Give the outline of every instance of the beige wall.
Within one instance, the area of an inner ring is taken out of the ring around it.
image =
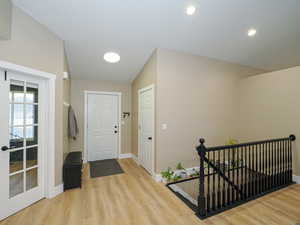
[[[132,141],[132,152],[136,157],[138,154],[138,90],[148,86],[152,84],[156,84],[157,72],[157,52],[155,51],[151,56],[145,65],[143,69],[138,75],[132,83],[132,110],[131,108],[132,114],[131,112],[132,118],[132,129],[131,133],[132,133],[131,137]]]
[[[263,71],[244,66],[198,56],[166,50],[159,49],[157,55],[157,64],[158,66],[156,107],[157,105],[156,120],[156,172],[163,170],[170,166],[174,168],[178,162],[182,162],[184,166],[188,167],[198,165],[199,159],[194,147],[199,144],[198,140],[202,137],[206,139],[207,146],[220,144],[224,144],[229,138],[237,136],[238,96],[238,82],[242,77],[264,72]],[[168,126],[167,130],[162,130],[161,127],[164,122]]]
[[[11,27],[12,9],[12,5],[11,0],[0,0],[0,39],[2,39],[6,40],[10,38],[11,34]]]
[[[63,103],[63,87],[62,76],[64,68],[64,54],[63,41],[58,38],[45,27],[34,20],[19,9],[13,6],[12,33],[11,40],[5,41],[0,41],[0,60],[6,61],[20,65],[29,67],[43,71],[52,73],[57,75],[56,86],[56,112],[55,119],[56,117],[55,156],[55,161],[56,169],[55,178],[56,184],[62,183],[62,176],[63,136],[62,131],[63,121]]]
[[[240,116],[239,120],[237,122],[239,125],[239,138],[241,141],[245,141],[270,138],[285,137],[289,136],[291,134],[295,134],[297,138],[296,144],[294,150],[294,172],[298,175],[300,175],[300,153],[298,147],[300,143],[300,86],[300,67],[295,67],[286,70],[278,71],[257,76],[250,77],[241,81],[239,88]]]
[[[106,81],[84,80],[71,80],[71,104],[76,114],[79,128],[79,135],[76,141],[72,140],[70,142],[70,151],[83,151],[84,147],[84,91],[93,91],[116,92],[122,92],[122,112],[130,112],[131,106],[131,88],[129,83],[122,83]],[[123,120],[124,124],[122,125],[121,136],[122,141],[121,148],[123,154],[131,152],[131,137],[130,139],[131,131],[131,117],[130,117]]]

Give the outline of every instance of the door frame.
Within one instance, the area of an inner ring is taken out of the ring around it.
[[[95,91],[91,91],[85,90],[84,93],[84,158],[83,156],[84,163],[87,163],[88,161],[88,147],[87,138],[88,134],[87,130],[88,118],[88,96],[89,94],[104,95],[113,95],[118,97],[118,126],[119,130],[118,135],[118,151],[117,149],[118,154],[118,158],[120,158],[121,154],[121,127],[122,129],[121,125],[122,125],[121,121],[122,93],[120,92],[111,92]]]
[[[151,84],[151,85],[145,87],[138,90],[138,163],[141,164],[141,160],[140,155],[141,157],[140,151],[141,153],[141,146],[140,148],[141,142],[141,132],[140,125],[141,119],[140,121],[141,116],[141,112],[140,108],[141,104],[140,105],[141,100],[140,95],[141,97],[141,93],[145,91],[152,90],[153,94],[153,123],[152,142],[153,142],[152,147],[152,164],[151,162],[152,167],[150,172],[153,177],[155,174],[155,155],[156,157],[155,151],[156,139],[155,135],[156,125],[155,121],[156,121],[155,115],[156,107],[156,101],[155,88],[155,84]]]
[[[0,69],[10,72],[18,73],[22,75],[27,75],[44,79],[46,90],[44,93],[44,97],[43,102],[47,102],[47,104],[42,104],[46,112],[48,112],[48,115],[41,117],[42,129],[44,133],[46,138],[42,138],[40,145],[44,151],[43,156],[44,156],[41,163],[44,165],[43,171],[44,171],[43,177],[44,187],[44,197],[48,198],[52,198],[60,193],[60,186],[55,186],[55,129],[55,114],[56,110],[55,105],[56,102],[55,97],[56,75],[51,73],[45,72],[22,66],[11,63],[4,61],[0,61]]]

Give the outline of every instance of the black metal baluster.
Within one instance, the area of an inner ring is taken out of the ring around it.
[[[260,154],[261,158],[260,162],[261,168],[261,172],[260,170],[261,176],[261,192],[264,192],[265,183],[264,162],[264,144],[261,144],[261,156]]]
[[[290,171],[289,175],[290,181],[291,184],[293,180],[292,167],[293,158],[292,151],[292,143],[290,139],[289,144],[289,150],[290,158],[289,162],[290,166],[290,170],[288,171]]]
[[[235,148],[233,148],[231,149],[232,153],[231,167],[232,177],[232,181],[234,185],[235,183]],[[232,187],[232,202],[236,201],[235,200],[235,190],[233,186]]]
[[[217,207],[218,209],[221,208],[221,192],[220,179],[220,175],[218,172],[218,185],[217,200]],[[221,151],[218,151],[218,165],[220,170],[222,169],[221,166],[221,159],[220,155]]]
[[[279,184],[278,168],[279,165],[278,160],[278,156],[279,142],[275,141],[275,175],[276,173],[275,180],[275,185],[278,186]]]
[[[287,139],[284,143],[284,183],[286,184],[288,183],[287,174],[287,169],[288,171],[287,166],[287,161],[288,163],[287,158],[287,142],[288,144]]]
[[[285,144],[285,149],[284,153],[285,157],[284,163],[285,161],[284,165],[285,164],[284,168],[285,168],[284,174],[285,180],[285,184],[289,183],[288,182],[288,173],[287,175],[288,167],[288,142],[286,139]]]
[[[275,165],[274,160],[275,162],[274,149],[274,142],[271,142],[272,159],[272,179],[273,177],[272,182],[272,188],[275,187]]]
[[[256,163],[258,163],[257,168],[258,166],[258,176],[257,174],[258,178],[258,192],[256,193],[261,193],[261,144],[258,144],[257,149],[258,158],[258,162]]]
[[[240,198],[240,200],[243,200],[244,198],[245,193],[244,180],[244,159],[245,161],[244,156],[244,148],[245,147],[241,146],[241,160],[240,162],[241,174],[240,187],[242,195],[241,193]]]
[[[228,161],[227,163],[228,165],[228,179],[230,180],[231,167],[230,152],[231,149],[230,148],[226,151],[229,151],[227,152],[228,154],[228,159],[227,157]],[[231,201],[230,192],[232,188],[232,186],[231,188],[228,184],[227,187],[228,185],[227,196],[227,203],[230,204],[231,204]]]
[[[269,173],[269,180],[268,189],[271,189],[272,187],[273,180],[272,173],[272,153],[271,148],[271,144],[269,141],[268,145],[269,159],[268,157],[269,161],[269,169],[268,167]]]
[[[276,159],[276,167],[275,165],[276,173],[276,186],[279,186],[280,185],[279,178],[279,154],[280,144],[279,146],[280,142],[279,141],[275,142],[276,144],[276,149],[275,153]]]
[[[236,165],[237,169],[237,171],[236,169],[237,175],[236,184],[241,191],[240,179],[241,181],[240,172],[240,150],[241,150],[238,146],[237,151],[237,156],[236,154],[237,161]],[[240,195],[236,190],[236,200],[239,201],[240,199]]]
[[[255,195],[255,187],[256,189],[255,182],[255,149],[253,145],[251,149],[252,155],[251,153],[252,160],[251,158],[252,162],[252,174],[251,172],[252,176],[252,190],[251,194],[252,196]]]
[[[251,195],[252,190],[251,177],[252,179],[251,174],[251,148],[252,147],[248,146],[248,197],[252,196]]]
[[[283,151],[283,141],[281,141],[280,144],[280,158],[279,156],[280,160],[280,184],[282,185],[284,184],[283,179],[283,175],[282,177],[283,171],[283,153],[282,155]]]
[[[277,173],[276,171],[277,175],[277,186],[280,186],[281,185],[280,178],[280,154],[281,142],[279,141],[277,141],[277,149],[276,153],[278,154],[276,154],[277,160]]]
[[[259,192],[259,164],[258,166],[259,162],[258,147],[260,145],[255,145],[255,154],[256,154],[255,158],[256,158],[255,162],[256,174],[255,172],[256,176],[255,174],[256,178],[255,176],[256,180],[255,185],[256,187],[255,194],[258,194]]]
[[[268,184],[269,180],[268,177],[269,179],[268,164],[269,160],[268,151],[268,145],[266,142],[265,147],[265,177],[266,175],[265,180],[266,183],[265,188],[265,192],[268,188]]]
[[[226,184],[223,178],[222,180],[223,184],[222,197],[223,201],[222,202],[222,206],[225,207],[226,203]],[[222,167],[223,169],[223,173],[226,174],[226,170],[227,170],[226,166],[225,162],[226,164],[226,159],[225,161],[226,155],[226,150],[223,150],[223,163]]]
[[[256,157],[254,158],[256,158],[255,162],[256,172],[256,180],[255,185],[256,187],[255,194],[258,194],[259,192],[259,185],[260,187],[259,182],[259,164],[258,166],[259,162],[259,158],[258,149],[259,145],[255,145],[255,151]]]
[[[215,187],[216,183],[215,180],[216,182],[215,178],[215,174],[216,174],[214,170],[213,172],[213,186],[212,201],[212,210],[216,210],[216,196]],[[216,165],[215,162],[215,151],[213,151],[213,164]]]
[[[244,199],[248,198],[247,197],[248,185],[247,176],[248,178],[247,174],[248,176],[247,169],[247,146],[245,146],[244,149],[244,153],[245,157],[244,162],[244,179],[243,183],[244,187]]]
[[[210,212],[210,204],[211,200],[210,195],[211,190],[210,187],[210,166],[211,165],[207,164],[207,170],[208,168],[207,175],[208,173],[207,178],[207,199],[206,197],[207,205],[207,212]],[[209,162],[210,162],[210,152],[208,151],[207,157]]]
[[[260,167],[260,193],[264,192],[263,191],[264,183],[264,179],[263,175],[264,175],[263,171],[264,173],[263,168],[263,154],[264,156],[263,148],[263,144],[260,144],[260,153],[259,151],[260,155],[259,153],[260,157],[260,165],[259,163]]]
[[[266,145],[264,142],[263,147],[263,192],[265,192],[267,184],[267,178],[266,180],[267,175],[266,170],[266,155],[267,157],[266,153],[267,155],[266,150]]]

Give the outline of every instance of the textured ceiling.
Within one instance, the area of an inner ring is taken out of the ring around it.
[[[267,70],[277,70],[293,66],[300,65],[300,0],[294,0],[159,0],[43,0],[39,1],[33,0],[13,0],[14,4],[22,9],[47,27],[65,41],[72,77],[76,79],[94,79],[124,81],[131,81],[142,68],[155,48],[166,48],[219,59]],[[103,54],[108,51],[115,51],[121,55],[121,61],[116,64],[110,64],[103,61]],[[194,16],[187,16],[184,11],[186,6],[192,4],[196,5],[197,10]],[[257,29],[257,35],[253,38],[249,38],[246,34],[247,30],[253,27]]]

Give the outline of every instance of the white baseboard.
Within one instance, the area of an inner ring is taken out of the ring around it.
[[[131,153],[127,153],[125,154],[121,154],[119,155],[119,159],[132,158],[132,154]]]
[[[61,184],[59,185],[54,187],[51,192],[49,196],[50,199],[55,197],[60,194],[63,193],[63,184]]]
[[[133,154],[132,153],[132,158],[136,163],[137,164],[139,165],[139,161],[137,156]]]
[[[300,184],[300,176],[293,175],[293,181],[297,183],[298,184]]]

